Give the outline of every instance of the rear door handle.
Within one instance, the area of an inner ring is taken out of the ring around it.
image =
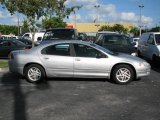
[[[76,58],[75,61],[82,61],[78,58]]]

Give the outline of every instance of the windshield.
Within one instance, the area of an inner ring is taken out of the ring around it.
[[[158,46],[159,44],[160,46],[160,34],[155,34],[155,40]]]
[[[91,44],[90,45],[101,50],[106,53],[110,54],[111,55],[115,55],[115,53],[107,49],[96,44],[93,43]]]
[[[76,37],[75,33],[74,29],[54,29],[52,30],[46,31],[46,33],[44,35],[43,40],[60,40],[58,39],[67,40],[73,40],[78,38],[76,38],[77,36]]]

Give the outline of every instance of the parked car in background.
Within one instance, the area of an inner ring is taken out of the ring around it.
[[[36,42],[42,40],[43,36],[44,36],[44,32],[36,32],[34,36],[34,42]],[[30,33],[25,33],[21,36],[20,37],[19,39],[27,39],[31,41],[32,41],[32,34]]]
[[[86,33],[80,32],[78,34],[79,39],[83,40],[84,41],[88,41],[88,37]]]
[[[156,62],[160,61],[160,32],[150,32],[146,33],[143,33],[141,37],[140,38],[138,45],[138,54],[139,56],[143,56],[145,58],[149,60],[152,60]]]
[[[99,36],[103,34],[119,34],[117,32],[107,31],[100,31],[96,33],[96,38],[97,40]]]
[[[45,43],[48,42],[46,43],[51,42],[57,40],[78,40],[79,37],[78,34],[77,30],[72,28],[54,28],[52,29],[46,30],[46,31],[42,40],[43,41],[39,41],[39,43]]]
[[[110,50],[116,52],[120,52],[129,54],[135,56],[137,55],[137,52],[135,48],[134,49],[134,44],[132,44],[130,39],[132,38],[129,37],[124,35],[118,34],[101,34],[95,42],[97,44]]]
[[[33,46],[32,45],[32,41],[31,40],[20,38],[22,39],[17,39],[27,45]]]
[[[88,42],[81,41],[77,40],[69,40],[71,41],[64,40],[60,40],[46,44],[42,44],[27,51],[13,51],[10,56],[9,65],[10,72],[17,72],[24,76],[29,82],[36,83],[45,79],[45,77],[64,77],[97,78],[109,78],[113,79],[116,83],[121,84],[126,84],[137,78],[144,76],[150,75],[150,65],[145,61],[140,58],[125,54],[112,52],[98,45]]]
[[[14,36],[8,35],[1,35],[0,40],[14,40],[18,39],[18,36],[12,35]]]
[[[28,46],[21,42],[17,40],[0,40],[0,58],[8,58],[8,54],[9,55],[11,51],[16,50],[22,50],[31,48],[31,46]]]

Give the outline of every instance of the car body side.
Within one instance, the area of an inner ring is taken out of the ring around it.
[[[112,71],[116,65],[122,64],[126,64],[133,68],[134,71],[136,76],[134,77],[139,78],[142,76],[145,76],[149,74],[150,72],[150,66],[140,66],[141,62],[143,62],[143,60],[139,58],[124,54],[121,54],[122,57],[111,55],[101,51],[103,53],[108,57],[106,58],[94,58],[102,61],[106,61],[106,64],[108,64],[108,66],[103,66],[106,71],[105,71],[101,74],[99,74],[97,73],[101,71],[93,71],[94,73],[90,75],[87,74],[89,73],[83,73],[83,75],[80,73],[75,74],[74,71],[74,66],[70,69],[70,73],[61,73],[63,74],[54,73],[50,72],[51,68],[50,70],[47,65],[46,67],[42,61],[43,57],[45,60],[45,56],[42,56],[41,51],[40,53],[39,49],[43,50],[42,49],[50,45],[46,44],[48,45],[44,45],[37,49],[38,48],[34,48],[30,50],[26,51],[16,51],[12,52],[14,59],[13,60],[9,60],[10,71],[13,72],[17,72],[21,74],[22,75],[24,75],[25,66],[26,67],[31,64],[37,64],[41,66],[42,66],[45,71],[46,75],[46,77],[82,77],[87,78],[85,77],[104,78],[111,78]],[[61,56],[55,56],[55,59],[59,59],[57,61],[61,59],[64,61],[65,61],[68,59],[73,59],[73,63],[74,65],[74,60],[78,59],[73,55],[70,56],[62,58],[64,57]],[[82,69],[77,69],[77,73],[78,72]],[[88,59],[86,60],[92,60],[93,62],[93,59]],[[126,60],[125,58],[127,57],[128,59]],[[86,63],[87,65],[89,61]],[[139,60],[139,62],[136,61]],[[108,61],[109,63],[109,64],[107,63]],[[77,66],[80,67],[82,66]],[[60,66],[59,68],[61,69]],[[88,45],[87,43],[86,45]],[[97,49],[96,47],[95,49]],[[124,55],[124,57],[122,56]],[[41,59],[40,57],[41,55]],[[88,70],[90,70],[89,68]],[[100,63],[101,65],[101,62]],[[106,67],[106,70],[105,68]]]

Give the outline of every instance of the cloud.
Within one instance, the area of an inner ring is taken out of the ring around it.
[[[78,11],[81,11],[82,13],[79,12],[79,16],[82,16],[77,20],[80,22],[94,22],[96,19],[96,22],[131,22],[137,25],[139,25],[139,21],[140,17],[135,13],[131,11],[132,12],[121,11],[123,12],[118,12],[115,5],[113,4],[103,4],[99,2],[97,1],[99,0],[76,0],[76,3],[81,5],[82,3],[83,7]],[[151,17],[147,16],[142,16],[142,24],[152,24],[153,20]],[[75,0],[67,0],[68,4],[73,5],[73,4]],[[99,7],[95,7],[95,6],[99,5]],[[70,20],[71,23],[74,20]]]
[[[140,16],[139,16],[132,12],[124,12],[120,13],[119,17],[120,15],[120,20],[128,22],[132,22],[136,24],[138,26],[140,23]],[[150,24],[149,25],[153,22],[153,19],[150,17],[142,16],[141,18],[142,22],[142,25]]]
[[[6,18],[5,17],[2,11],[0,11],[0,19]]]

